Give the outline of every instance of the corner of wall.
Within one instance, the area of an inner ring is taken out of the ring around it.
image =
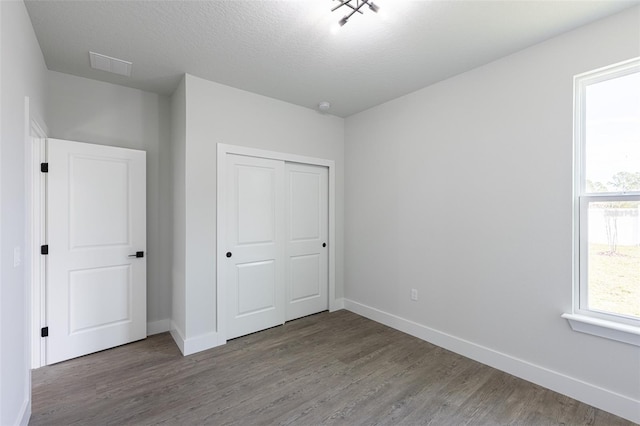
[[[171,148],[172,154],[171,158],[173,193],[173,210],[172,215],[173,229],[172,244],[173,248],[171,280],[172,294],[171,316],[173,325],[171,329],[181,330],[179,339],[172,331],[174,338],[184,353],[184,343],[180,344],[179,342],[184,342],[184,334],[186,330],[186,279],[185,275],[186,241],[185,191],[186,191],[185,181],[186,129],[186,105],[185,78],[183,78],[171,97]]]
[[[171,330],[171,320],[169,319],[160,320],[152,321],[147,322],[147,336],[163,333]]]
[[[217,332],[213,332],[189,338],[185,338],[185,333],[178,327],[176,323],[172,321],[170,333],[175,342],[179,348],[183,356],[187,356],[225,344],[226,340],[220,338]]]
[[[183,355],[185,355],[185,342],[184,333],[174,321],[171,321],[170,333],[174,341],[180,350]]]

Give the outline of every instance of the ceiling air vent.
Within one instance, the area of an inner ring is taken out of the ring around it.
[[[109,72],[130,77],[132,69],[132,62],[127,61],[111,57],[93,52],[89,52],[90,54],[90,62],[92,68]]]

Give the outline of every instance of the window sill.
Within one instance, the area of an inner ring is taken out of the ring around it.
[[[566,313],[561,316],[567,320],[574,331],[585,333],[625,343],[637,346],[640,346],[640,327],[610,321],[577,314],[568,314]]]

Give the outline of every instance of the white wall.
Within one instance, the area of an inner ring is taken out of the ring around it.
[[[495,364],[511,371],[536,371],[532,379],[640,422],[640,348],[572,331],[560,315],[572,309],[572,77],[577,74],[640,55],[640,8],[636,7],[471,71],[345,119],[346,204],[345,296],[348,308],[437,337],[468,355],[477,350],[495,358]],[[419,290],[419,302],[410,301],[410,288]],[[515,359],[516,368],[506,368]]]
[[[187,339],[214,338],[216,327],[216,157],[217,142],[334,160],[336,165],[336,297],[343,297],[343,218],[344,134],[343,119],[329,115],[323,115],[315,111],[201,79],[190,75],[185,75],[186,101],[185,216],[186,228],[179,232],[184,232],[186,260],[184,286],[186,313],[185,330],[180,330]],[[204,341],[201,347],[209,346]]]
[[[170,99],[164,96],[116,85],[50,71],[47,74],[47,117],[50,137],[69,140],[143,150],[147,152],[147,312],[150,334],[168,330],[171,313],[171,259],[172,255],[171,210],[171,122]]]
[[[13,257],[14,248],[18,247],[24,260],[26,247],[25,146],[28,141],[29,131],[25,124],[25,96],[29,97],[30,115],[39,119],[41,125],[46,124],[40,120],[45,119],[44,107],[46,66],[23,2],[4,2],[0,3],[0,85],[1,98],[0,121],[0,325],[0,425],[27,423],[31,411],[30,382],[29,294],[24,263],[14,268]]]

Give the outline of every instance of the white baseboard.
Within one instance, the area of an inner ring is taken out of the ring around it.
[[[169,331],[171,328],[171,323],[170,319],[164,319],[162,320],[152,321],[147,323],[147,336],[149,336]]]
[[[170,333],[173,339],[183,355],[185,355],[185,340],[183,332],[181,331],[173,321],[171,321]]]
[[[491,349],[442,332],[389,313],[382,311],[348,299],[344,299],[345,309],[408,334],[502,371],[552,390],[629,420],[636,423],[640,423],[640,400],[633,399],[565,375]]]
[[[185,342],[183,355],[187,356],[195,353],[216,347],[227,342],[219,343],[218,333],[214,332],[209,333],[189,338]]]
[[[23,402],[21,409],[17,418],[18,421],[15,424],[22,426],[28,426],[30,420],[31,412],[31,401],[29,396]]]
[[[182,331],[178,329],[175,323],[171,321],[171,326],[170,333],[183,355],[186,356],[202,351],[216,347],[226,343],[226,341],[220,341],[217,331],[185,339]]]

